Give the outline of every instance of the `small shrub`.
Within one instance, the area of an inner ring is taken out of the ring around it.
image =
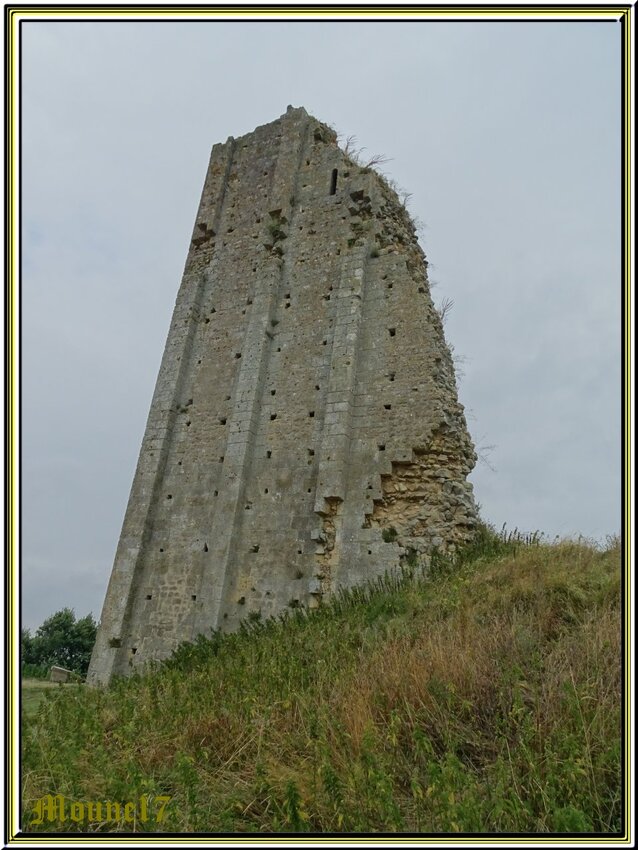
[[[28,678],[47,679],[49,675],[50,667],[44,663],[42,665],[26,663],[22,665],[21,674],[23,678]]]

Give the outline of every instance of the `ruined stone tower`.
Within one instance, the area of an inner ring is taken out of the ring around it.
[[[214,146],[142,445],[89,672],[89,682],[98,683],[169,654],[177,644],[217,627],[232,630],[248,615],[274,616],[289,606],[316,605],[336,587],[361,583],[398,565],[407,552],[449,548],[468,539],[477,520],[468,474],[476,459],[457,394],[452,360],[429,292],[425,261],[408,214],[389,184],[373,170],[356,164],[337,146],[335,132],[300,109],[289,108],[285,115],[249,134]]]

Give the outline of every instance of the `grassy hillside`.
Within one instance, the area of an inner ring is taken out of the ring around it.
[[[168,664],[145,676],[119,682],[108,691],[67,690],[46,699],[35,718],[25,718],[23,751],[25,827],[36,798],[56,792],[73,801],[134,801],[142,795],[170,795],[163,822],[47,824],[32,829],[204,832],[615,832],[621,826],[620,727],[620,551],[616,542],[601,550],[583,542],[539,543],[500,538],[488,532],[455,563],[437,560],[426,577],[417,566],[401,577],[346,594],[310,615],[294,610],[285,621],[254,622],[243,632],[182,648]]]

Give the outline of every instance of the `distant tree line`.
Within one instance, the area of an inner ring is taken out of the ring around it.
[[[26,629],[21,629],[21,671],[23,676],[46,677],[52,665],[60,666],[73,671],[84,677],[88,670],[91,654],[95,641],[97,626],[92,614],[76,620],[74,610],[65,608],[48,617],[33,635]]]

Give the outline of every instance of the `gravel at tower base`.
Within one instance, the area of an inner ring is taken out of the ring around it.
[[[453,363],[429,290],[426,260],[408,212],[386,179],[340,150],[335,132],[300,108],[290,108],[279,119],[213,148],[143,440],[88,675],[90,684],[104,684],[151,661],[166,658],[179,644],[216,629],[235,631],[244,618],[269,617],[298,606],[317,607],[337,589],[363,583],[433,550],[450,551],[472,538],[478,519],[471,485],[466,478],[477,460],[457,394]]]

